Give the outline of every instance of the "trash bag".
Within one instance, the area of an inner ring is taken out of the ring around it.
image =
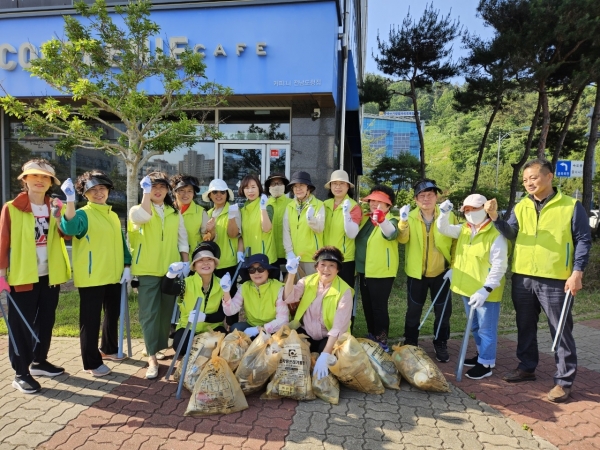
[[[214,331],[208,331],[195,336],[191,347],[186,373],[183,384],[185,388],[191,392],[204,366],[211,357],[214,350],[219,348],[221,341],[225,338],[225,333]],[[177,382],[181,375],[182,366],[183,359],[177,366],[174,377]],[[182,353],[187,349],[183,348]]]
[[[276,371],[268,385],[266,391],[261,397],[261,399],[275,399],[285,397],[292,398],[298,400],[314,400],[315,396],[312,390],[311,373],[311,361],[310,348],[307,341],[302,339],[295,330],[290,330],[286,326],[287,330],[282,331],[282,335],[288,335],[281,343],[281,351]],[[272,339],[276,341],[279,339],[274,335]]]
[[[341,383],[352,389],[370,394],[381,394],[386,392],[381,380],[371,365],[370,359],[360,343],[349,333],[343,333],[338,339],[333,350],[333,355],[338,359],[334,365],[329,366],[330,370]]]
[[[221,344],[219,356],[227,361],[232,371],[236,370],[243,356],[251,344],[253,342],[248,335],[238,330],[234,330],[224,338]]]
[[[312,377],[312,386],[315,396],[331,404],[337,405],[339,402],[339,397],[340,391],[339,382],[331,372],[328,375],[320,380],[314,374]],[[319,355],[318,353],[314,352],[311,355],[311,375],[313,372],[315,363]]]
[[[396,366],[402,377],[415,387],[422,390],[436,392],[450,392],[450,388],[444,376],[437,366],[421,348],[410,345],[394,346],[392,358]]]
[[[237,379],[245,395],[258,391],[267,383],[269,379],[276,371],[281,349],[279,345],[270,338],[262,329],[254,340],[244,355],[235,373]]]
[[[210,359],[204,366],[195,384],[186,410],[184,416],[201,416],[217,414],[227,414],[244,410],[248,408],[247,401],[233,372],[226,361],[222,358],[218,356],[219,348],[217,347],[213,352]]]
[[[400,390],[400,375],[390,355],[383,350],[379,344],[369,339],[357,338],[357,340],[361,345],[369,357],[372,366],[381,379],[384,388]]]

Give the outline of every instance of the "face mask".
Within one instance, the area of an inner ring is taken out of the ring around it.
[[[473,211],[469,213],[465,213],[465,217],[468,222],[474,225],[478,225],[484,221],[487,217],[487,212],[483,209],[477,211]]]
[[[277,198],[281,196],[285,193],[285,186],[283,185],[279,185],[275,186],[270,186],[269,189],[270,194],[274,197]]]

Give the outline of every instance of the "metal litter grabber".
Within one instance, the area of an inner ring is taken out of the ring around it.
[[[173,371],[178,358],[180,354],[184,343],[191,331],[191,336],[188,342],[183,362],[181,374],[178,384],[176,398],[181,399],[181,392],[186,372],[195,332],[198,321],[198,314],[201,308],[203,301],[203,297],[198,297],[194,310],[195,314],[194,320],[192,324],[188,321],[185,328],[181,339],[179,343],[172,361],[164,380],[168,381]]]
[[[442,322],[444,315],[448,302],[449,301],[451,301],[451,292],[449,288],[448,292],[440,318],[436,332],[433,340],[437,340],[442,323]]]
[[[563,307],[557,328],[555,334],[555,338],[551,350],[552,352],[556,352],[561,342],[565,324],[567,319],[569,310],[573,299],[573,296],[570,289],[566,293],[565,298],[563,303]]]
[[[439,290],[431,304],[418,328],[418,330],[420,330],[424,324],[435,305],[435,304],[445,285],[449,278],[445,278]]]
[[[8,299],[12,302],[12,306],[9,307],[13,308],[18,313],[21,318],[32,335],[37,344],[41,342],[38,337],[18,307],[16,303],[8,291],[4,290]],[[13,343],[13,347],[17,356],[20,356],[17,350],[16,344],[12,335],[12,331],[10,329],[8,325],[8,321],[3,306],[2,309],[2,314],[5,320],[9,333],[9,337],[11,337],[11,342]]]
[[[128,301],[127,290],[127,283],[121,283],[121,294],[120,315],[119,328],[118,351],[118,357],[123,358],[124,354],[124,350],[123,346],[124,340],[124,327],[126,326],[127,335],[128,351],[128,357],[132,357],[132,348],[130,326],[130,321]]]
[[[15,355],[20,356],[13,334],[8,322],[7,315],[7,314],[3,306],[2,307],[2,303],[0,300],[0,311],[5,322],[8,331],[9,339],[12,344],[14,351]]]
[[[462,373],[464,366],[464,362],[466,355],[468,345],[469,337],[471,330],[475,309],[474,307],[471,307],[469,313],[467,323],[463,340],[460,351],[457,367],[455,375],[458,382],[462,381]]]

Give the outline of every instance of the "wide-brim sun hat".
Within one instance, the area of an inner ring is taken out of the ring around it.
[[[264,187],[266,192],[269,192],[269,188],[271,183],[274,179],[281,179],[283,182],[286,189],[287,191],[287,188],[290,182],[285,176],[285,175],[279,173],[275,173],[273,174],[272,174],[266,179],[264,183]]]
[[[291,190],[294,184],[305,184],[313,190],[317,189],[313,183],[312,184],[310,173],[302,171],[294,172],[287,187]]]
[[[35,174],[48,176],[52,178],[55,185],[60,185],[61,184],[57,177],[56,177],[54,168],[49,165],[42,162],[37,162],[31,161],[26,163],[23,167],[23,172],[16,179],[21,180],[26,176]]]
[[[228,188],[228,187],[224,180],[220,179],[213,179],[210,183],[207,191],[202,194],[202,199],[207,203],[211,201],[209,195],[212,191],[227,191],[228,193],[229,201],[234,201],[234,195],[232,190]]]
[[[269,270],[273,269],[277,269],[277,267],[270,265],[269,261],[267,256],[263,254],[255,254],[248,257],[246,257],[244,262],[242,265],[242,269],[248,269],[254,264],[258,263],[262,268]]]
[[[382,202],[392,206],[393,204],[391,200],[388,195],[381,191],[374,191],[360,201],[364,202],[368,202],[370,200],[374,200]]]
[[[466,206],[470,206],[475,208],[479,208],[483,206],[487,202],[487,198],[485,196],[478,194],[472,194],[468,196],[467,196],[463,202],[463,204],[460,209],[461,212],[463,212]]]
[[[89,190],[95,186],[102,185],[106,186],[110,190],[115,188],[112,182],[106,175],[101,175],[99,174],[91,176],[89,180],[85,184],[83,187],[83,192],[80,194],[85,194]]]
[[[196,261],[204,257],[212,258],[215,262],[215,267],[219,265],[220,251],[219,246],[215,243],[211,241],[206,241],[199,244],[193,252],[191,261],[190,266],[190,270],[194,271],[194,265]]]
[[[440,188],[433,182],[428,180],[424,181],[422,181],[417,183],[414,187],[414,195],[415,197],[420,193],[427,190],[434,190],[435,192],[439,194],[442,192]]]
[[[324,186],[326,189],[330,189],[330,187],[331,183],[335,181],[339,181],[347,183],[350,187],[350,188],[354,188],[355,186],[349,180],[349,176],[347,172],[343,170],[336,170],[332,172],[330,179]]]

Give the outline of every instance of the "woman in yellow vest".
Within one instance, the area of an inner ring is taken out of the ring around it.
[[[96,377],[108,375],[112,370],[103,363],[103,359],[117,361],[124,359],[118,357],[118,323],[120,312],[121,284],[131,281],[130,267],[131,255],[117,215],[106,203],[113,183],[103,171],[93,170],[84,173],[77,178],[76,190],[87,199],[88,203],[75,212],[75,191],[71,179],[67,179],[61,187],[67,198],[67,207],[61,222],[61,228],[66,234],[74,236],[72,250],[74,282],[79,291],[80,301],[80,345],[84,370]],[[101,318],[103,312],[101,345],[98,349]]]
[[[484,208],[487,199],[479,194],[472,194],[466,197],[460,210],[464,212],[467,222],[462,225],[453,225],[448,222],[453,205],[448,199],[440,205],[441,214],[437,220],[437,228],[443,234],[457,240],[455,257],[452,265],[451,290],[462,296],[467,315],[470,313],[470,308],[476,308],[471,329],[477,346],[477,355],[464,361],[464,365],[473,367],[464,374],[471,379],[481,379],[492,375],[492,369],[495,365],[497,342],[497,332],[502,296],[505,282],[504,278],[508,263],[508,243],[495,227]]]
[[[173,338],[173,347],[178,349],[187,323],[194,323],[196,302],[200,299],[200,306],[194,335],[213,330],[226,333],[223,323],[225,317],[222,306],[223,294],[220,284],[220,280],[215,274],[215,268],[219,264],[220,248],[213,242],[207,241],[198,245],[192,254],[190,269],[194,272],[189,277],[184,277],[186,265],[182,262],[175,262],[170,265],[167,273],[162,282],[162,293],[179,297],[179,306],[181,313],[178,325]],[[187,348],[189,333],[183,344],[183,349]]]
[[[270,175],[264,183],[264,191],[270,194],[267,204],[273,208],[272,228],[273,242],[275,246],[277,259],[275,265],[278,271],[281,266],[286,264],[286,252],[283,243],[283,217],[287,206],[291,199],[286,193],[290,181],[282,174],[275,173]]]
[[[329,366],[334,358],[330,355],[339,335],[349,331],[353,304],[353,289],[338,276],[343,264],[343,255],[339,249],[331,246],[326,246],[319,249],[313,257],[316,272],[301,279],[294,285],[295,276],[287,276],[283,300],[288,304],[298,304],[295,315],[294,322],[299,325],[298,332],[306,334],[309,338],[311,352],[316,352],[320,353],[315,366],[314,373],[320,380],[329,373]],[[286,268],[291,275],[296,274],[299,266],[299,256],[288,260]]]
[[[183,217],[185,227],[187,232],[189,249],[190,254],[203,240],[212,240],[213,236],[209,233],[207,234],[206,227],[208,220],[208,216],[205,209],[201,206],[194,202],[194,198],[200,191],[199,181],[196,177],[178,174],[170,179],[171,185],[175,198],[175,204],[179,211]]]
[[[356,248],[355,258],[356,262],[356,268],[359,278],[362,303],[368,331],[367,337],[378,343],[386,351],[390,351],[387,345],[389,329],[389,322],[388,303],[394,281],[397,275],[399,262],[397,236],[398,232],[397,221],[389,212],[395,197],[394,192],[390,187],[383,185],[376,185],[371,190],[370,194],[361,200],[369,203],[370,213],[364,216],[361,222],[361,227],[355,240]]]
[[[175,300],[174,296],[161,293],[160,287],[162,278],[168,270],[171,261],[182,260],[185,264],[185,274],[189,273],[189,247],[183,218],[176,208],[169,194],[170,185],[166,173],[154,172],[142,178],[140,185],[144,191],[141,204],[131,208],[129,215],[129,238],[132,249],[132,274],[139,279],[138,295],[140,324],[142,329],[149,366],[146,373],[146,378],[153,379],[158,377],[158,369],[157,352],[167,347],[170,328],[170,321]]]
[[[50,199],[49,192],[53,184],[60,185],[53,167],[45,159],[32,159],[24,164],[18,178],[21,182],[23,191],[13,200],[4,204],[0,217],[0,290],[9,292],[28,323],[36,333],[40,341],[36,346],[27,326],[13,308],[9,308],[8,320],[19,355],[14,352],[13,342],[9,342],[8,351],[11,365],[16,374],[12,386],[20,392],[30,394],[40,391],[41,385],[31,376],[58,376],[65,371],[47,361],[59,297],[60,285],[70,279],[71,269],[63,238],[58,223],[61,214],[62,204],[58,199]]]
[[[288,187],[294,193],[294,198],[286,207],[283,219],[283,242],[288,260],[300,257],[300,269],[306,275],[315,273],[315,269],[312,256],[319,248],[323,247],[323,232],[325,225],[325,209],[323,203],[312,194],[316,188],[312,183],[310,175],[306,172],[298,171],[293,174]]]
[[[242,267],[247,272],[250,279],[242,284],[235,296],[231,298],[230,291],[232,280],[227,275],[221,279],[221,287],[224,291],[223,304],[223,310],[228,317],[238,313],[243,305],[247,321],[234,323],[230,329],[244,331],[251,339],[258,334],[258,327],[263,327],[267,333],[274,333],[283,325],[289,322],[289,310],[283,299],[283,284],[277,279],[269,278],[269,271],[275,268],[269,264],[268,256],[259,253],[246,258]]]
[[[331,174],[330,181],[323,186],[329,190],[329,199],[324,201],[326,216],[324,234],[324,245],[336,247],[341,250],[344,256],[343,266],[339,275],[349,286],[354,286],[355,272],[355,240],[362,218],[362,211],[359,205],[353,200],[354,192],[354,184],[350,183],[348,173],[343,170],[336,170]]]

